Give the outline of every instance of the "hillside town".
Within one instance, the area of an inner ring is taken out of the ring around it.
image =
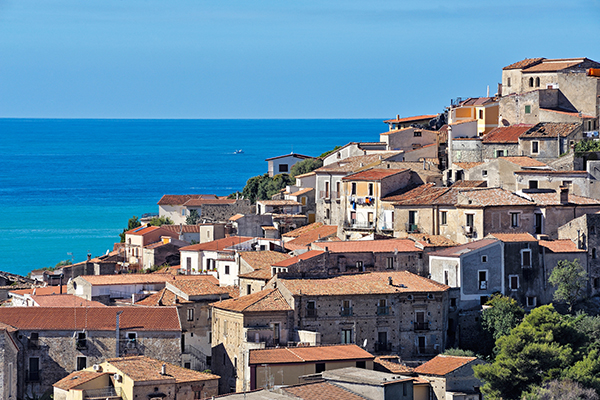
[[[518,399],[549,381],[568,382],[597,400],[600,390],[599,335],[600,285],[600,63],[586,58],[552,59],[528,58],[501,68],[496,95],[453,99],[442,113],[393,117],[382,122],[382,133],[370,142],[351,141],[317,157],[299,154],[267,155],[264,178],[286,182],[267,196],[250,187],[226,198],[212,194],[166,194],[158,200],[156,214],[134,218],[110,253],[50,269],[32,271],[29,277],[0,272],[0,398],[73,400],[100,399],[307,399],[435,400]],[[530,342],[545,349],[571,346],[569,355],[559,357],[547,350],[524,352]],[[507,316],[517,316],[508,326],[490,328],[491,315]],[[514,353],[536,365],[514,366],[509,360]],[[564,284],[557,276],[569,267],[577,276]],[[519,345],[509,343],[513,335],[521,335]]]

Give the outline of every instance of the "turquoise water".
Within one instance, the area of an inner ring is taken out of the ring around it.
[[[243,188],[247,179],[267,171],[266,158],[294,152],[314,156],[351,141],[378,141],[378,134],[387,130],[382,118],[349,120],[125,120],[57,119],[0,119],[0,205],[2,212],[0,219],[0,270],[23,274],[35,269],[53,265],[72,256],[76,262],[85,259],[88,250],[96,257],[110,249],[131,216],[158,211],[157,202],[163,194],[210,193],[226,195]],[[244,153],[234,154],[235,149],[243,149]]]

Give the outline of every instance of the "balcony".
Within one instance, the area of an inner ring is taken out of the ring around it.
[[[120,395],[122,395],[121,388],[116,388],[112,386],[107,386],[107,387],[96,389],[88,389],[83,391],[83,399],[103,399],[101,400],[108,399],[119,399],[124,398]]]
[[[145,350],[145,346],[138,340],[129,338],[131,339],[119,339],[119,351],[121,355],[143,355]]]
[[[326,200],[339,200],[340,198],[340,192],[332,191],[320,191],[320,198]]]
[[[356,220],[349,220],[351,221],[346,221],[345,226],[346,228],[357,229],[374,229],[375,226],[373,222],[360,222]]]
[[[429,323],[430,322],[415,322],[414,325],[414,330],[417,331],[426,331],[430,330]]]
[[[305,311],[305,317],[310,318],[316,318],[317,316],[317,309],[311,308],[306,308]]]
[[[341,310],[341,316],[352,316],[353,314],[353,312],[352,307],[342,307]]]
[[[41,379],[41,370],[37,369],[39,370],[27,370],[26,373],[26,380],[29,382],[39,382]]]
[[[419,228],[417,224],[411,223],[406,223],[405,226],[405,231],[408,233],[419,233]]]
[[[390,314],[390,306],[377,306],[377,315],[380,316],[385,316]]]
[[[473,238],[477,236],[476,233],[477,233],[473,226],[467,225],[466,226],[462,226],[463,233],[466,237],[471,238]]]
[[[392,350],[392,343],[388,342],[376,342],[374,351],[377,353],[386,352],[391,352]]]

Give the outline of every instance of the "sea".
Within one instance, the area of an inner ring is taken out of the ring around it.
[[[109,119],[0,119],[0,270],[23,275],[35,269],[54,266],[62,260],[84,261],[88,252],[97,257],[111,250],[130,217],[159,212],[157,203],[163,194],[209,194],[226,195],[242,190],[248,178],[268,172],[266,158],[293,153],[316,156],[339,145],[354,141],[379,141],[379,133],[388,130],[382,119],[221,120]]]

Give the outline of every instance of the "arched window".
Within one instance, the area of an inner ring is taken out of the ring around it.
[[[534,85],[534,80],[532,76],[530,79],[529,77],[529,87],[533,87]]]
[[[535,85],[536,87],[540,87],[540,79],[538,76],[535,80]]]

